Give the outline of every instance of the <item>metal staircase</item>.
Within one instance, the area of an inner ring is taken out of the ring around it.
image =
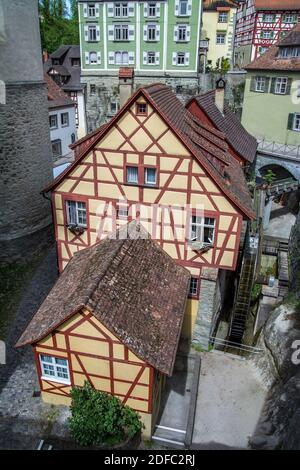
[[[259,240],[258,235],[254,237],[250,236],[250,232],[248,227],[245,243],[245,250],[241,270],[239,282],[235,299],[234,306],[229,332],[229,341],[241,344],[246,326],[246,325],[251,299],[251,294],[256,272],[256,268],[258,255],[258,248]]]

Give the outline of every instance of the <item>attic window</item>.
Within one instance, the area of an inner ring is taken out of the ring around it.
[[[137,103],[136,106],[136,114],[139,115],[146,116],[147,114],[147,104],[145,103]]]

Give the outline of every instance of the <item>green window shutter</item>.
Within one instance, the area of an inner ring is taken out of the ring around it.
[[[292,113],[291,112],[288,116],[288,120],[287,129],[292,130],[293,130],[294,120],[294,114]]]
[[[269,91],[269,89],[270,77],[266,77],[265,82],[265,84],[264,93],[268,93]]]
[[[252,76],[250,82],[250,90],[251,92],[255,92],[256,88],[256,77]]]
[[[273,93],[274,95],[275,91],[276,77],[273,77],[271,80],[271,84],[270,93]]]
[[[291,91],[292,79],[290,78],[289,77],[286,89],[286,95],[290,95]]]

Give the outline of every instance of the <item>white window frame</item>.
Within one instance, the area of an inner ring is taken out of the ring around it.
[[[196,242],[200,243],[204,246],[213,245],[215,237],[216,223],[216,219],[213,217],[200,216],[194,215],[192,214],[190,218],[190,224],[189,241],[192,243]],[[204,232],[205,228],[208,228],[213,230],[213,236],[211,241],[209,242],[205,242],[204,239]],[[214,221],[213,225],[212,225],[205,221],[208,219],[210,219],[214,220]],[[193,231],[193,226],[197,228]],[[192,234],[194,233],[195,235]]]
[[[273,39],[272,32],[273,34],[273,31],[267,30],[262,30],[262,34],[261,39]]]
[[[127,51],[115,51],[114,54],[114,61],[115,65],[128,65],[129,63],[129,52]],[[117,57],[118,53],[121,59],[119,62],[117,59]],[[125,60],[125,58],[127,55],[127,60]]]
[[[295,14],[284,14],[282,19],[283,23],[288,24],[292,24],[296,22],[297,22],[297,19]],[[295,20],[296,18],[296,21]]]
[[[255,80],[255,91],[257,92],[264,93],[265,91],[266,81],[266,77],[258,76]]]
[[[119,2],[114,4],[114,17],[117,18],[126,18],[129,16],[128,11],[129,6],[127,2]],[[119,14],[117,14],[118,12],[119,10]]]
[[[87,226],[87,212],[86,203],[83,201],[66,200],[66,204],[67,220],[69,225],[76,225],[80,227],[86,228]],[[82,219],[82,221],[79,220]]]
[[[94,65],[98,63],[98,61],[97,52],[95,51],[90,51],[89,54],[89,63],[92,65]],[[92,61],[92,55],[95,55],[95,60]]]
[[[274,23],[276,20],[276,15],[272,14],[264,14],[263,17],[263,22],[268,23]]]
[[[91,18],[95,18],[96,16],[96,4],[94,3],[89,3],[88,6],[88,17]],[[92,12],[94,9],[94,14],[91,14],[91,10]]]
[[[49,116],[49,122],[50,130],[54,130],[58,128],[58,119],[57,114],[54,114]],[[55,125],[51,125],[51,121],[54,117],[55,121]]]
[[[62,113],[61,114],[61,127],[68,127],[69,125],[69,114],[68,112],[64,112]],[[67,118],[66,121],[67,122],[63,122],[65,117]]]
[[[287,90],[288,82],[288,77],[277,77],[275,82],[274,93],[274,94],[281,95],[285,95]]]
[[[188,0],[179,0],[178,9],[178,16],[189,16],[188,9]],[[181,9],[183,4],[187,5],[186,6],[186,10],[185,13],[182,13]]]
[[[117,207],[117,213],[116,215],[118,219],[127,219],[129,215],[129,206],[124,205],[120,205],[118,206]]]
[[[296,113],[294,114],[293,129],[295,131],[300,132],[300,113]]]
[[[157,169],[153,167],[145,167],[144,170],[144,181],[145,185],[150,186],[156,186],[157,184]],[[148,178],[148,170],[154,171],[155,173],[155,181],[149,181]]]
[[[228,23],[228,12],[219,12],[218,17],[218,23]],[[224,18],[226,19],[223,19]]]
[[[151,51],[148,51],[147,54],[147,65],[155,65],[156,63],[156,53]],[[150,62],[149,58],[151,57],[152,58],[153,56],[153,61],[151,60]]]
[[[148,11],[147,16],[150,18],[156,18],[157,14],[157,5],[156,3],[158,2],[148,2],[148,8],[147,13]],[[151,9],[153,9],[154,7],[154,15],[151,15]]]
[[[156,31],[157,29],[156,25],[149,24],[148,26],[147,24],[147,41],[150,42],[156,42],[157,40],[157,35]],[[154,38],[150,38],[150,31],[152,31],[151,35],[154,31]]]
[[[226,33],[224,32],[217,32],[216,35],[216,44],[219,45],[225,45],[226,43]],[[219,40],[222,36],[223,40],[221,41]]]
[[[126,168],[126,182],[127,184],[138,185],[139,179],[138,168],[137,166],[127,165]],[[129,180],[129,176],[128,169],[133,169],[133,167],[136,171],[137,178],[136,179],[131,181]]]
[[[178,25],[178,37],[177,41],[180,42],[187,42],[187,25]],[[184,37],[182,40],[180,37],[180,31],[184,32]]]
[[[129,27],[128,25],[120,24],[118,25],[114,25],[114,40],[117,41],[121,42],[124,41],[129,41]],[[120,32],[120,38],[117,38],[116,35],[117,30],[121,31]],[[124,31],[127,31],[126,38],[124,38]]]
[[[97,26],[95,25],[88,25],[88,42],[97,42]],[[91,36],[95,36],[95,40],[93,37]],[[93,34],[90,33],[93,31]]]
[[[57,382],[67,384],[71,384],[70,378],[70,374],[68,361],[66,358],[62,357],[50,356],[46,354],[40,354],[39,357],[41,369],[42,374],[41,379],[53,382]],[[57,363],[57,360],[61,360],[66,361],[65,365]],[[46,370],[50,370],[55,374],[53,375],[47,374]],[[62,373],[68,376],[66,377],[60,377],[58,373]],[[52,359],[50,360],[45,360],[44,358]]]
[[[178,52],[177,54],[176,65],[180,66],[185,65],[185,53],[183,52]],[[179,57],[181,61],[182,58],[183,56],[183,62],[180,61],[179,63]]]

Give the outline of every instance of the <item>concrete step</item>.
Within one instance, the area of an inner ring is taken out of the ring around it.
[[[182,429],[178,429],[167,426],[161,425],[156,425],[154,433],[152,437],[153,441],[159,442],[166,447],[183,449],[185,446],[184,440],[185,442],[186,431]]]

